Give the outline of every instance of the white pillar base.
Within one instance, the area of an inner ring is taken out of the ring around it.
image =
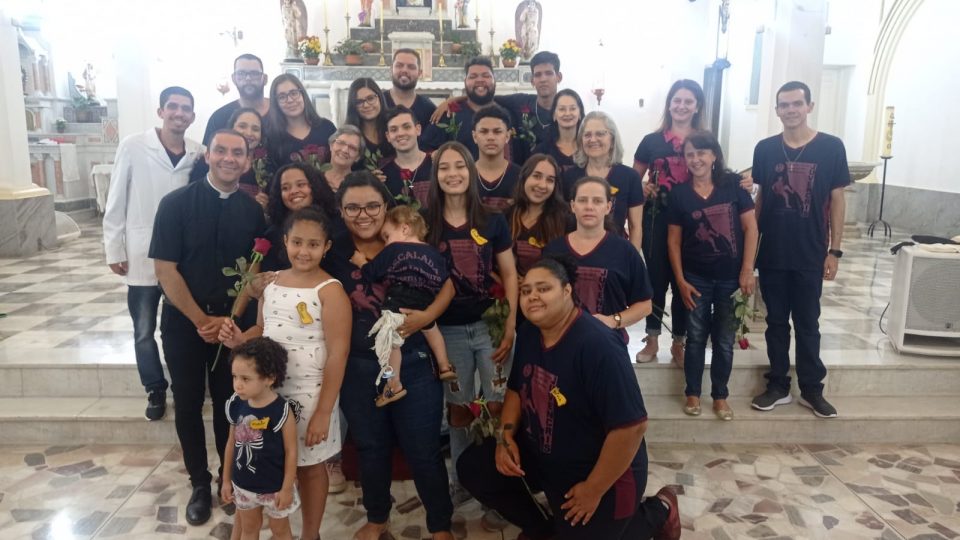
[[[54,195],[44,188],[33,186],[29,188],[11,191],[0,188],[0,257],[22,257],[36,254],[45,249],[55,249],[58,245],[54,207]]]

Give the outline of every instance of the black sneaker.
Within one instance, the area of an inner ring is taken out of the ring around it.
[[[811,396],[805,396],[801,395],[799,399],[799,404],[812,410],[817,417],[824,418],[834,418],[838,416],[836,409],[821,395]]]
[[[166,390],[153,390],[148,393],[148,404],[145,413],[145,418],[150,421],[156,421],[161,419],[165,416],[166,410]]]
[[[196,526],[204,524],[210,519],[211,515],[212,497],[210,484],[194,486],[192,494],[186,507],[185,517],[187,522],[191,525]]]
[[[779,405],[788,404],[792,402],[792,397],[789,391],[783,392],[773,389],[767,388],[764,393],[757,396],[752,400],[752,407],[758,410],[764,411],[768,411]]]

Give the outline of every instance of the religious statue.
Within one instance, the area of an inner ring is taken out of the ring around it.
[[[305,6],[303,0],[281,0],[281,11],[284,30],[284,35],[287,47],[286,55],[288,59],[299,59],[300,55],[298,47],[299,40],[307,34],[307,11]]]
[[[467,22],[467,8],[470,0],[456,0],[455,7],[455,11],[456,15],[455,20],[457,24],[457,28],[467,28],[470,26]]]
[[[523,60],[528,60],[538,51],[542,18],[542,8],[540,3],[536,0],[523,0],[518,6],[516,11],[515,18],[516,24],[515,28],[517,40],[521,47],[521,56]]]
[[[82,75],[84,82],[84,91],[86,94],[88,100],[96,99],[96,86],[95,81],[96,77],[96,73],[91,63],[87,63]]]
[[[372,21],[374,17],[372,6],[373,6],[373,0],[361,0],[361,9],[359,15],[360,22],[359,26],[364,27],[368,27],[372,26]]]

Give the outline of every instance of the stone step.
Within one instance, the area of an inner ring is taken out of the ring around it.
[[[0,397],[143,397],[144,393],[135,365],[119,355],[106,355],[99,364],[78,364],[53,358],[48,362],[0,363]],[[954,396],[960,398],[960,361],[948,359],[915,359],[909,363],[877,364],[866,358],[862,364],[834,364],[827,358],[828,371],[825,394],[829,396]],[[765,354],[761,351],[737,351],[728,387],[732,396],[752,396],[762,392],[766,385],[763,375],[768,369]],[[665,362],[635,365],[636,375],[645,396],[681,396],[685,383],[683,371],[677,367]],[[703,396],[710,396],[709,364],[705,369],[702,386]],[[791,371],[795,386],[795,374]]]
[[[954,443],[960,439],[960,412],[953,397],[830,397],[841,415],[834,419],[820,419],[796,402],[765,412],[750,409],[748,397],[733,397],[728,401],[736,413],[733,422],[722,422],[712,415],[710,399],[704,399],[704,413],[699,417],[688,417],[681,411],[682,401],[679,397],[651,396],[645,400],[650,419],[647,437],[649,442],[696,443],[807,443],[851,444],[880,443]],[[117,443],[160,444],[176,441],[172,404],[168,406],[168,416],[161,421],[149,422],[142,417],[146,401],[142,398],[0,398],[0,430],[4,435],[3,444],[61,444],[65,441],[78,444]],[[208,404],[205,410],[208,440],[213,441],[210,431],[211,410]]]

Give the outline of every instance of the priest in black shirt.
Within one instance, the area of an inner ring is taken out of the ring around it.
[[[228,429],[224,406],[233,391],[228,351],[220,351],[219,360],[214,364],[218,351],[218,333],[224,317],[230,313],[232,301],[228,294],[237,278],[224,276],[221,269],[233,266],[239,257],[249,257],[256,237],[265,231],[265,220],[259,204],[239,191],[239,178],[248,166],[247,142],[241,134],[231,129],[215,132],[205,156],[211,168],[206,178],[173,191],[161,200],[155,219],[149,257],[154,259],[156,272],[164,294],[161,328],[164,355],[170,373],[175,406],[175,425],[193,492],[186,509],[186,521],[192,525],[204,524],[211,515],[211,475],[207,468],[207,453],[202,413],[207,383],[213,403],[214,432],[222,469]],[[253,320],[248,312],[240,320]]]

